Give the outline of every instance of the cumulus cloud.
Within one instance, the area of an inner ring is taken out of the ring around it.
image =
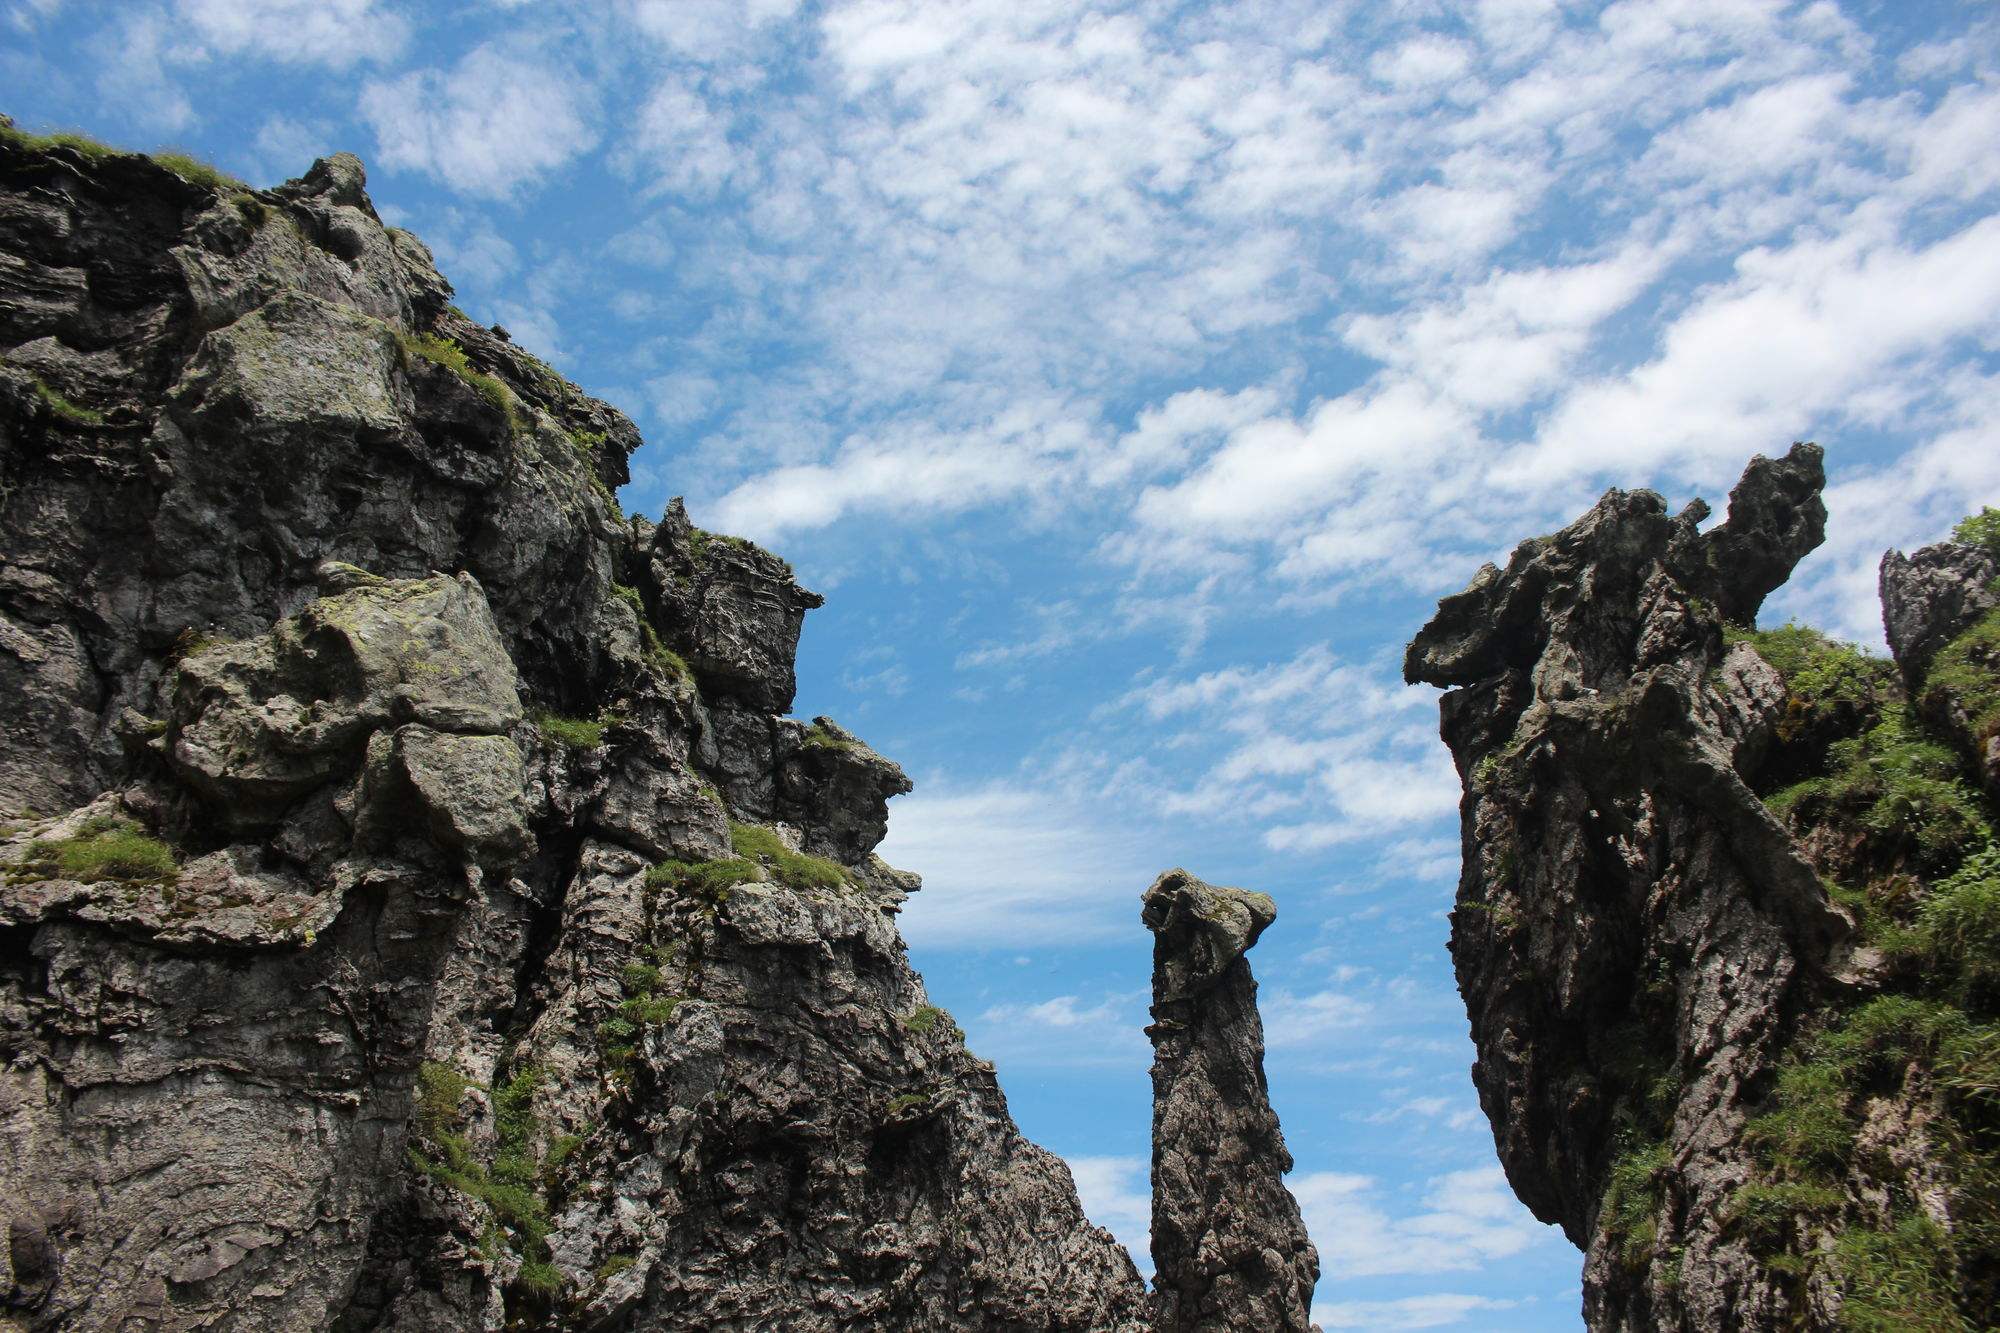
[[[1513,1309],[1517,1301],[1472,1295],[1439,1293],[1387,1300],[1315,1303],[1312,1313],[1313,1320],[1325,1329],[1405,1330],[1446,1327],[1461,1324],[1477,1313]]]
[[[294,64],[313,64],[341,70],[364,60],[383,60],[400,54],[409,39],[409,23],[393,6],[380,4],[375,0],[178,0],[176,15],[187,34],[214,55],[251,56]]]
[[[369,81],[362,89],[358,110],[377,136],[379,161],[388,166],[430,174],[457,191],[476,196],[504,197],[537,180],[592,146],[597,140],[587,96],[578,80],[556,63],[534,53],[489,43],[474,49],[449,69],[426,68],[393,79]]]
[[[915,947],[999,947],[1102,939],[1131,929],[1132,900],[1153,874],[1140,829],[1099,822],[1073,803],[1052,799],[1046,787],[995,785],[953,793],[942,784],[928,784],[892,803],[889,835],[879,850],[890,862],[922,868],[926,885],[903,910],[902,930]]]
[[[1472,1271],[1519,1254],[1549,1240],[1555,1229],[1537,1222],[1512,1195],[1498,1165],[1445,1173],[1429,1179],[1416,1211],[1398,1214],[1374,1178],[1350,1173],[1314,1172],[1293,1177],[1289,1184],[1320,1252],[1323,1273],[1337,1280],[1396,1275]]]
[[[1121,1156],[1074,1156],[1065,1159],[1074,1179],[1087,1218],[1110,1231],[1129,1250],[1140,1273],[1150,1277],[1153,1267],[1150,1255],[1151,1208],[1149,1166],[1145,1158]]]

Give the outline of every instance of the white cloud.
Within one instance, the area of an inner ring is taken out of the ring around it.
[[[1357,1278],[1476,1270],[1560,1239],[1560,1232],[1535,1220],[1508,1190],[1498,1165],[1434,1175],[1429,1181],[1418,1211],[1396,1214],[1374,1178],[1332,1171],[1295,1175],[1289,1183],[1320,1254],[1324,1281],[1340,1282]]]
[[[572,74],[536,55],[487,44],[474,49],[449,70],[431,68],[365,84],[360,95],[360,114],[377,135],[379,159],[387,166],[428,173],[455,190],[477,196],[504,197],[537,180],[593,145],[596,139],[583,86]]]
[[[1476,1313],[1513,1309],[1517,1301],[1472,1295],[1438,1293],[1388,1300],[1315,1303],[1312,1313],[1313,1320],[1325,1329],[1405,1330],[1444,1327],[1461,1324]]]
[[[302,176],[314,160],[337,150],[332,131],[322,125],[308,123],[283,114],[271,114],[260,125],[253,143],[255,151],[269,178],[282,180]]]
[[[902,911],[903,934],[917,947],[999,947],[1076,942],[1138,931],[1138,897],[1161,867],[1150,865],[1143,832],[1127,824],[1098,820],[1075,802],[1052,799],[1048,789],[998,785],[953,793],[943,783],[929,783],[892,803],[889,835],[879,851],[893,863],[920,869],[926,885]]]
[[[1142,1032],[1147,1021],[1145,992],[1104,996],[1093,1003],[1070,993],[1039,1002],[1013,1001],[989,1006],[967,1024],[968,1043],[986,1057],[1009,1069],[1090,1068],[1144,1069],[1150,1057],[1150,1047]],[[1137,930],[1137,910],[1132,915]]]
[[[113,27],[100,37],[109,54],[97,74],[97,88],[104,103],[122,108],[135,121],[168,134],[184,130],[195,122],[194,106],[168,67],[185,54],[177,48],[174,27],[163,13],[147,8],[135,8],[124,13]]]
[[[1374,1017],[1374,1005],[1367,1000],[1328,989],[1300,996],[1284,989],[1267,992],[1261,1004],[1267,1047],[1274,1051],[1307,1047],[1319,1044],[1332,1033],[1366,1027]]]
[[[1129,1250],[1141,1274],[1150,1277],[1153,1271],[1150,1253],[1151,1206],[1149,1164],[1145,1158],[1118,1156],[1078,1156],[1065,1159],[1074,1179],[1087,1218],[1108,1230]]]
[[[1880,210],[1864,209],[1844,231],[1782,249],[1752,251],[1738,259],[1736,279],[1707,293],[1664,331],[1660,356],[1629,374],[1582,385],[1564,400],[1529,451],[1494,471],[1496,482],[1529,488],[1570,473],[1602,470],[1608,440],[1617,442],[1619,463],[1630,472],[1689,464],[1710,474],[1737,467],[1748,454],[1786,440],[1813,438],[1819,427],[1841,420],[1873,390],[1887,391],[1887,413],[1895,417],[1908,390],[1896,382],[1913,378],[1912,360],[1965,339],[1989,340],[2000,327],[2000,217],[1987,217],[1927,246],[1910,247],[1889,237]]]
[[[399,54],[408,41],[409,24],[398,12],[373,0],[178,0],[177,16],[186,33],[214,55],[254,56],[292,64],[316,64],[342,70],[362,60],[385,60]]]

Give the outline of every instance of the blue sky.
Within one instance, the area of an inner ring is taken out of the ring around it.
[[[1909,0],[1537,0],[1083,4],[1073,0],[717,0],[421,5],[384,0],[14,0],[0,21],[6,108],[28,128],[77,127],[136,147],[181,146],[266,185],[341,147],[365,158],[377,207],[430,242],[465,306],[633,415],[647,435],[623,503],[644,513],[683,493],[697,522],[773,545],[830,601],[807,622],[798,711],[843,720],[911,771],[884,853],[927,878],[903,925],[932,991],[997,1065],[1024,1129],[1071,1160],[1093,1215],[1143,1250],[1149,1105],[1143,1023],[1150,962],[1137,894],[1168,865],[1274,893],[1281,918],[1257,949],[1273,1085],[1325,1271],[1316,1312],[1328,1328],[1576,1328],[1578,1255],[1506,1194],[1466,1075],[1471,1054],[1443,943],[1457,865],[1454,780],[1435,732],[1435,692],[1399,685],[1400,649],[1436,601],[1517,540],[1560,524],[1611,483],[1721,498],[1749,455],[1812,437],[1829,447],[1831,538],[1769,610],[1878,642],[1873,570],[1883,548],[1931,541],[2000,487],[2000,5]]]

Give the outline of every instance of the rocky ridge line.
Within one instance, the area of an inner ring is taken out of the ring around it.
[[[909,968],[893,915],[918,881],[874,856],[901,770],[830,720],[789,719],[802,615],[820,602],[775,555],[692,526],[676,501],[656,523],[622,514],[613,497],[639,436],[629,420],[458,310],[420,241],[379,221],[357,160],[342,153],[270,191],[84,144],[38,142],[0,127],[0,698],[0,1029],[0,1303],[24,1329],[210,1326],[238,1330],[1145,1329],[1149,1300],[1123,1247],[1084,1218],[1067,1168],[1018,1134],[993,1076]],[[1219,1086],[1246,1078],[1256,1022],[1239,958],[1220,991],[1232,1028],[1186,1066]],[[1285,1154],[1259,1080],[1232,1157],[1268,1197]],[[1265,1302],[1292,1312],[1310,1298],[1311,1250],[1297,1237]]]

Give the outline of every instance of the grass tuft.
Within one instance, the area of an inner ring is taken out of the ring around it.
[[[177,879],[180,869],[172,850],[128,821],[101,817],[86,821],[78,835],[58,840],[36,840],[28,845],[22,869],[48,877],[88,882],[117,881],[140,883],[170,884]]]
[[[646,887],[668,889],[717,904],[727,901],[731,888],[756,879],[756,866],[751,861],[739,858],[723,858],[696,862],[669,860],[652,867],[645,876]]]
[[[840,889],[850,887],[852,882],[844,868],[829,859],[794,851],[786,846],[775,830],[766,827],[730,821],[732,844],[739,856],[768,866],[780,881],[794,888]]]
[[[120,151],[95,139],[77,132],[61,131],[48,134],[32,134],[11,126],[0,126],[0,140],[15,148],[31,151],[47,151],[58,148],[69,149],[94,162],[120,155]]]
[[[153,161],[193,185],[214,191],[246,192],[248,188],[244,182],[193,156],[179,152],[160,152],[152,155]]]
[[[504,415],[510,432],[518,432],[523,424],[519,402],[511,389],[501,380],[472,367],[466,354],[456,342],[430,334],[414,335],[398,332],[397,337],[406,358],[425,360],[449,370],[478,392]]]
[[[610,722],[606,718],[584,719],[563,717],[542,709],[531,711],[530,719],[544,738],[566,749],[580,751],[597,749],[603,747]]]

